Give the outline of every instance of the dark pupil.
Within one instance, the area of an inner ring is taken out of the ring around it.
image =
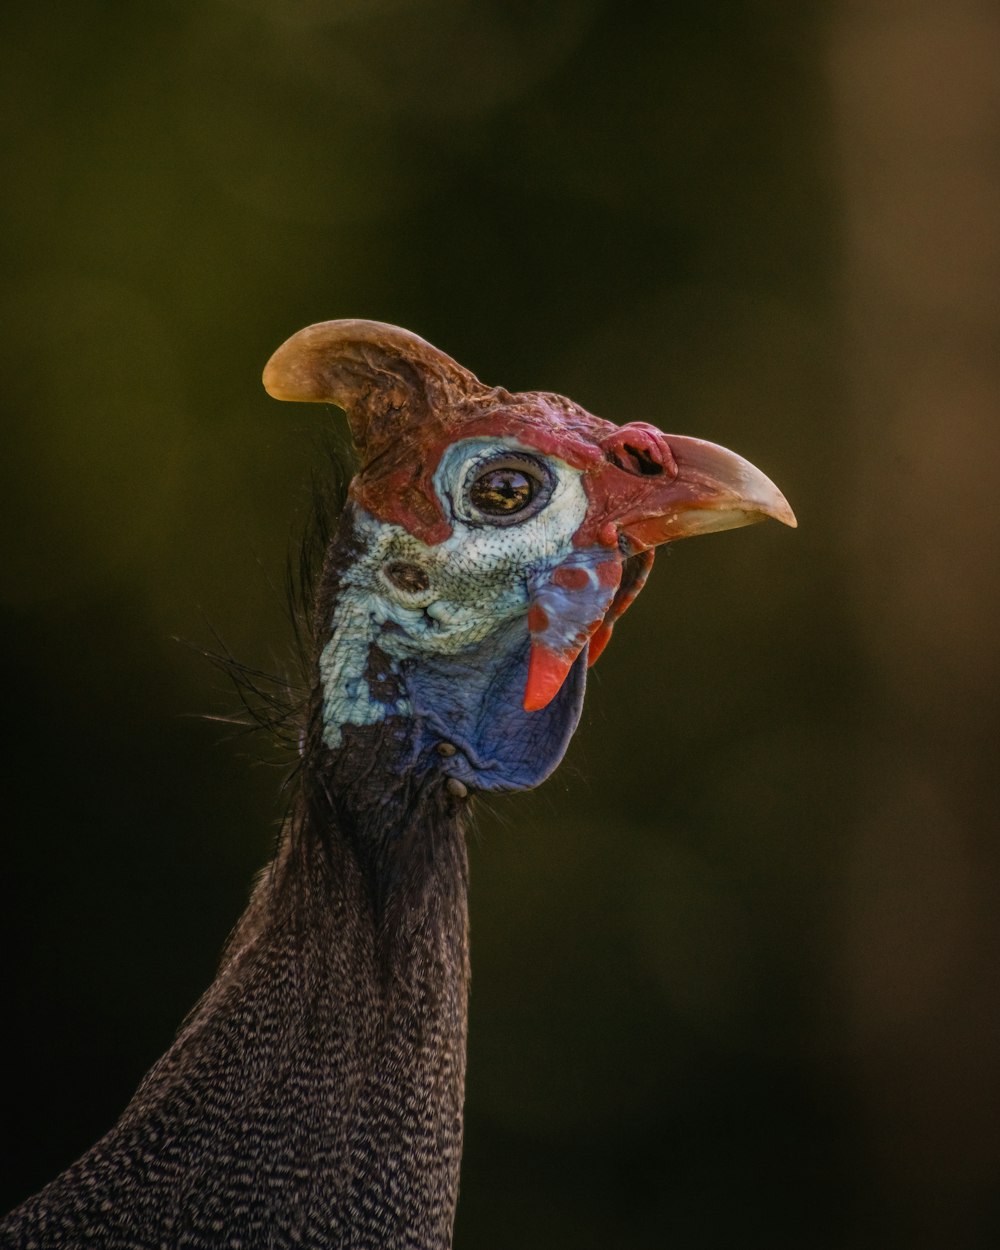
[[[530,502],[535,492],[535,481],[520,469],[509,467],[499,467],[486,471],[474,481],[470,491],[471,501],[480,511],[495,515],[505,515],[517,512]]]

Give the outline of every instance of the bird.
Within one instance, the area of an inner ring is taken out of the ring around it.
[[[466,829],[475,795],[534,788],[556,769],[580,720],[587,674],[641,590],[660,544],[771,518],[795,527],[793,511],[771,480],[739,455],[707,441],[668,434],[642,421],[617,426],[557,394],[488,387],[450,357],[409,330],[376,321],[342,318],[305,327],[282,344],[264,368],[263,385],[278,400],[332,404],[345,410],[359,464],[326,548],[308,613],[308,693],[302,715],[295,791],[277,851],[257,882],[212,983],[112,1128],[73,1165],[0,1222],[2,1247],[256,1249],[298,1246],[344,1250],[443,1250],[452,1244],[462,1146],[469,970]]]

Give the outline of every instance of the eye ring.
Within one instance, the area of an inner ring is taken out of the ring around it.
[[[474,464],[467,475],[463,491],[463,505],[469,518],[479,523],[503,527],[522,523],[538,513],[550,500],[554,486],[554,475],[544,462],[529,455],[515,452],[504,452],[483,458]]]

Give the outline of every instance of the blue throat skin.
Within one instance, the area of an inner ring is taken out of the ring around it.
[[[537,786],[558,767],[579,722],[584,698],[587,670],[585,653],[580,656],[560,691],[547,708],[527,713],[523,706],[529,651],[527,621],[521,617],[500,628],[497,633],[469,651],[446,657],[432,657],[404,666],[403,679],[409,691],[414,711],[414,741],[420,751],[446,741],[456,747],[456,755],[441,759],[442,771],[473,789],[496,792],[523,790]]]

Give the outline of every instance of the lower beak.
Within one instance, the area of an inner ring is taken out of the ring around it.
[[[644,550],[663,543],[700,534],[740,527],[771,518],[794,528],[797,523],[791,508],[782,494],[769,478],[741,456],[718,445],[690,437],[666,435],[664,439],[676,463],[676,473],[645,481],[642,492],[641,515],[634,519],[623,518],[620,529],[636,550]]]

